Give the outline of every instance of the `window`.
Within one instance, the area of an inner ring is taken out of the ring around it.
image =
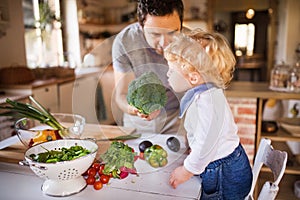
[[[63,65],[64,57],[63,52],[62,35],[60,17],[60,9],[59,0],[23,0],[24,17],[25,31],[25,40],[26,52],[27,66],[31,68],[53,66],[58,66]]]
[[[245,54],[249,56],[253,55],[254,46],[255,30],[255,25],[251,23],[247,24],[235,24],[234,40],[234,44],[235,52],[236,56],[240,56],[245,55]]]

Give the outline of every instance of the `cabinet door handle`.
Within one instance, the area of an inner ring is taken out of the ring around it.
[[[49,88],[45,88],[45,92],[48,92],[49,90]]]

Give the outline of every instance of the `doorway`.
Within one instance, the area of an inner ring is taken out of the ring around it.
[[[231,29],[232,33],[232,48],[234,51],[236,56],[237,62],[235,74],[235,79],[243,81],[266,81],[267,75],[267,61],[268,49],[267,45],[268,37],[268,26],[270,22],[268,10],[264,10],[262,11],[255,11],[255,15],[250,19],[246,18],[245,12],[232,12],[231,15],[232,23]]]

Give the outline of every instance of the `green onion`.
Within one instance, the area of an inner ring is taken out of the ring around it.
[[[63,137],[66,133],[67,129],[58,122],[53,115],[49,112],[37,101],[31,96],[28,98],[37,106],[35,107],[28,103],[23,103],[15,101],[12,100],[8,98],[6,99],[6,103],[10,105],[8,106],[0,106],[0,109],[11,111],[12,112],[5,112],[0,114],[0,116],[14,116],[16,112],[19,117],[26,117],[32,119],[38,120],[40,123],[48,125],[54,129],[59,130],[59,134]]]

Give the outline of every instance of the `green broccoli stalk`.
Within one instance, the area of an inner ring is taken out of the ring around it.
[[[154,72],[146,72],[136,79],[131,82],[128,87],[128,89],[127,100],[129,104],[135,107],[142,113],[148,115],[154,111],[162,108],[166,105],[167,99],[166,90],[164,86],[161,81]]]

